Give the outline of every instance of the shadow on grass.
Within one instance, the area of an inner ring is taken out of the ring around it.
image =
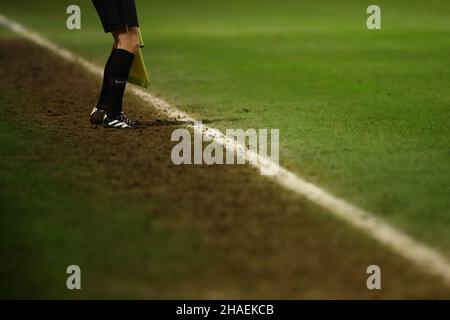
[[[165,120],[157,119],[155,120],[144,120],[140,121],[143,127],[147,127],[168,126],[183,126],[194,125],[193,121],[170,120]],[[216,119],[204,119],[200,121],[204,124],[208,124],[220,122],[234,122],[238,120],[238,118],[218,118]]]

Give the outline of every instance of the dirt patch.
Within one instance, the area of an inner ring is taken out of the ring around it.
[[[57,162],[65,158],[75,159],[83,169],[85,183],[89,183],[89,177],[95,176],[103,178],[105,188],[121,190],[141,199],[156,199],[159,204],[156,216],[165,224],[197,233],[201,240],[198,246],[192,249],[192,256],[199,254],[209,258],[188,276],[174,274],[178,284],[177,288],[169,288],[164,284],[128,283],[116,278],[124,295],[129,291],[143,298],[396,298],[450,298],[450,292],[438,279],[427,276],[415,269],[410,264],[361,234],[296,196],[282,189],[247,166],[176,166],[171,163],[170,152],[173,145],[170,141],[170,135],[177,125],[166,121],[171,121],[135,97],[126,96],[126,111],[132,117],[151,122],[145,130],[118,131],[92,128],[88,122],[89,113],[96,100],[99,81],[75,65],[64,62],[40,48],[20,40],[3,40],[0,44],[0,86],[24,92],[32,99],[25,113],[15,110],[13,102],[1,106],[3,117],[17,119],[50,132],[57,152],[59,143],[73,145],[69,153],[49,155],[49,162]],[[383,290],[370,292],[366,287],[366,267],[377,263],[382,269]],[[114,290],[114,284],[104,290]]]

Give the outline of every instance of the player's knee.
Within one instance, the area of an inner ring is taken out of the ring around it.
[[[140,47],[140,42],[138,41],[136,42],[132,42],[130,45],[130,52],[134,54],[138,54],[137,53]]]
[[[129,29],[128,37],[132,47],[137,52],[141,45],[141,43],[139,29],[135,27],[133,27]]]
[[[139,36],[134,35],[130,37],[130,44],[134,54],[136,54],[139,49],[141,45]]]
[[[122,49],[123,49],[132,53],[135,54],[137,53],[140,47],[140,38],[138,33],[132,32],[121,32],[115,36],[115,39],[117,43],[117,48]]]
[[[125,37],[127,38],[122,39],[119,42],[119,48],[122,48],[134,54],[136,54],[140,47],[140,42],[139,38],[129,37]]]

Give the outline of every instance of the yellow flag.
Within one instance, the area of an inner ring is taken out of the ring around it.
[[[147,88],[149,86],[150,82],[148,73],[145,64],[141,50],[142,49],[139,49],[136,55],[131,68],[128,80],[128,82]],[[145,47],[142,39],[142,36],[139,29],[139,33],[141,44],[141,48]]]
[[[148,87],[150,83],[144,60],[142,54],[141,49],[139,49],[136,55],[131,68],[128,80],[128,82],[147,88]]]

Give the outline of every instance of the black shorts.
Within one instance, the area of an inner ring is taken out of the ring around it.
[[[116,31],[123,29],[127,26],[130,27],[139,27],[136,7],[135,0],[92,0],[95,7],[99,16],[104,29],[105,33]]]

